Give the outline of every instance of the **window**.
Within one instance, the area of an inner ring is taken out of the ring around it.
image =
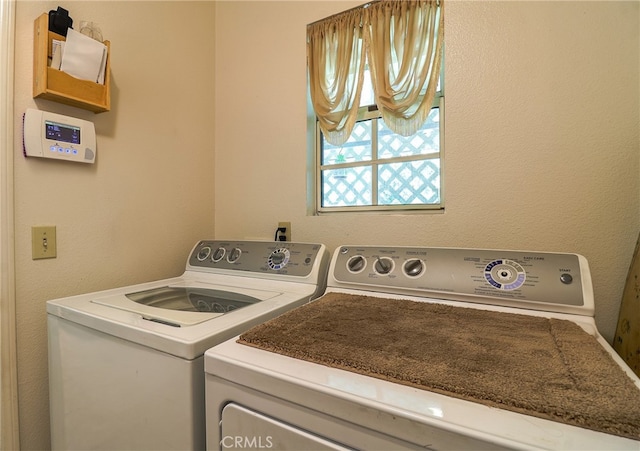
[[[324,137],[316,121],[315,159],[316,165],[316,212],[371,210],[438,210],[443,208],[441,189],[442,172],[441,167],[444,112],[444,90],[440,82],[427,120],[418,132],[408,137],[393,133],[384,123],[373,99],[370,83],[366,82],[364,86],[357,121],[351,134],[346,142],[340,146],[331,145]],[[365,70],[365,80],[369,79]]]
[[[412,2],[393,0],[374,0],[365,5],[308,25],[307,30],[307,50],[309,74],[309,119],[316,126],[309,126],[314,137],[310,142],[312,190],[313,213],[357,211],[442,210],[442,168],[444,101],[442,52],[443,32],[443,0],[423,0]]]

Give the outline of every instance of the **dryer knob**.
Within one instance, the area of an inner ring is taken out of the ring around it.
[[[375,263],[374,267],[377,273],[384,275],[388,274],[392,271],[393,267],[393,262],[390,258],[386,257],[379,257]]]
[[[366,261],[364,257],[360,255],[356,255],[348,260],[347,265],[348,270],[354,273],[358,273],[364,269],[366,265]]]
[[[406,261],[403,268],[406,275],[412,277],[416,277],[422,274],[424,270],[424,264],[421,260],[417,259],[413,259]]]

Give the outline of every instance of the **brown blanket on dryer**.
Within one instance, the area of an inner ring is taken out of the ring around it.
[[[336,293],[330,293],[315,301],[253,328],[239,338],[241,343],[289,356],[529,415],[640,440],[640,391],[594,338],[573,322],[561,320],[404,300],[393,300]]]

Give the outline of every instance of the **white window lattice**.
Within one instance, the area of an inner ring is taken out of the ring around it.
[[[355,207],[393,208],[406,207],[440,208],[441,201],[440,160],[440,108],[432,108],[428,119],[419,132],[409,137],[403,137],[390,131],[378,117],[363,120],[357,123],[348,141],[341,146],[333,146],[322,139],[320,174],[320,190],[319,210],[348,209]]]

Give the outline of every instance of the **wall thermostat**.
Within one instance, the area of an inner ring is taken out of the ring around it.
[[[23,133],[24,153],[25,157],[37,157],[57,159],[86,163],[94,163],[96,154],[96,141],[95,128],[92,122],[58,114],[32,109],[26,109],[23,120]]]

